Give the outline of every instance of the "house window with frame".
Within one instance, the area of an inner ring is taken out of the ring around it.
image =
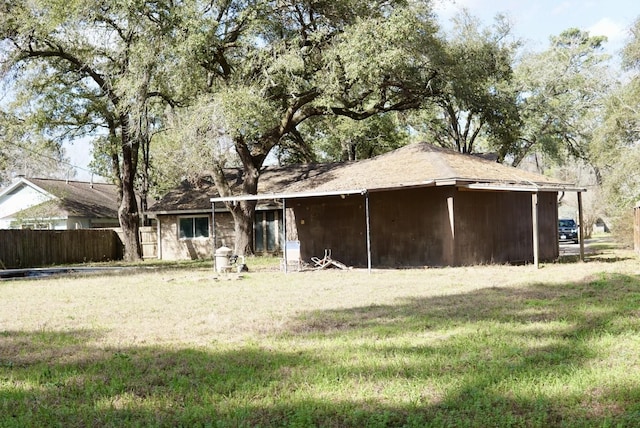
[[[209,238],[209,218],[205,216],[200,217],[180,217],[178,223],[179,238],[182,239]]]

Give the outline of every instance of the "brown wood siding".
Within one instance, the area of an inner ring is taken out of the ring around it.
[[[538,198],[539,208],[539,227],[540,231],[539,235],[540,259],[543,261],[550,261],[555,260],[559,257],[558,214],[558,192],[544,192],[539,194]]]
[[[331,249],[333,258],[348,265],[361,266],[366,264],[366,225],[364,199],[362,195],[348,195],[343,199],[338,196],[292,200],[289,205],[295,212],[295,223],[301,245],[301,256],[303,260],[309,260],[313,257],[323,257],[325,249]]]
[[[468,265],[486,263],[510,263],[533,262],[532,198],[530,193],[518,192],[458,191],[455,200],[456,265]],[[557,230],[557,205],[556,192],[539,194],[538,214],[539,218],[539,243],[541,260],[550,260],[558,257]]]
[[[451,187],[431,187],[370,193],[371,250],[373,267],[468,265],[487,263],[533,262],[533,250],[531,194],[526,192],[459,191]],[[292,202],[303,259],[308,261],[311,257],[322,257],[325,248],[330,248],[334,258],[348,265],[362,267],[367,265],[365,209],[365,197],[358,195],[351,196],[298,199]],[[551,192],[539,194],[540,260],[552,260],[558,257],[557,228],[557,193]]]
[[[452,240],[447,211],[447,198],[451,193],[450,189],[438,188],[427,188],[378,192],[370,194],[370,212],[372,263],[374,267],[441,265],[450,264],[449,256]],[[292,204],[295,211],[296,226],[301,244],[301,257],[307,261],[312,257],[322,257],[326,248],[331,248],[333,258],[351,266],[363,267],[367,265],[365,198],[360,195],[351,195],[344,198],[336,197],[313,198],[296,200]]]
[[[452,236],[447,207],[447,198],[452,195],[452,188],[422,188],[372,193],[370,196],[371,218],[372,264],[379,267],[406,266],[438,266],[452,264],[450,259],[452,242]]]

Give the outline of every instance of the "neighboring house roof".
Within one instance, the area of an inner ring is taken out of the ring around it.
[[[58,215],[65,215],[69,217],[104,218],[118,218],[118,194],[117,187],[112,184],[36,178],[21,178],[6,189],[0,192],[0,204],[4,200],[9,200],[8,196],[22,191],[27,187],[38,192],[40,204],[32,204],[19,207],[14,212],[21,212],[27,216],[29,210],[40,213],[37,207],[43,203],[52,205],[48,211],[55,209]]]
[[[146,212],[163,214],[209,212],[211,208],[210,197],[220,196],[212,177],[208,176],[201,176],[196,182],[184,180],[179,186],[171,190],[149,208]],[[261,172],[258,184],[258,194],[281,193],[289,186],[298,181],[309,179],[328,172],[339,164],[306,164],[304,165],[290,165],[281,167],[275,166],[267,166]],[[240,194],[242,187],[242,168],[229,168],[224,171],[234,194]]]

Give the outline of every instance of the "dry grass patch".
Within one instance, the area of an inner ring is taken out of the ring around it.
[[[583,264],[545,264],[539,271],[530,266],[496,266],[388,271],[324,271],[284,274],[263,269],[236,281],[215,279],[209,266],[143,269],[116,275],[94,275],[0,282],[0,426],[208,426],[627,426],[640,416],[640,319],[640,271],[635,254],[613,248]]]

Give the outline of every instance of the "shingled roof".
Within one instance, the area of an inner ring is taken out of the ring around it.
[[[77,181],[35,178],[23,178],[21,182],[29,182],[35,186],[48,193],[54,197],[54,201],[60,210],[64,212],[70,217],[113,218],[118,218],[118,195],[117,188],[114,184],[100,183],[92,183]]]
[[[566,187],[570,185],[539,174],[500,164],[477,156],[462,154],[453,150],[441,148],[425,143],[418,143],[405,146],[393,151],[370,159],[337,165],[326,173],[294,183],[284,190],[288,193],[326,192],[348,191],[356,189],[379,190],[434,184],[487,184],[509,186],[544,187]]]
[[[203,175],[196,182],[185,180],[177,187],[170,191],[148,209],[149,213],[169,214],[174,213],[195,213],[211,210],[210,197],[218,197],[219,193],[212,177]],[[280,193],[296,182],[311,179],[329,172],[339,164],[303,164],[305,165],[267,166],[261,172],[258,187],[258,194],[269,194]],[[242,187],[242,168],[230,168],[225,170],[226,177],[234,194],[240,194]]]
[[[405,146],[393,151],[367,160],[339,163],[296,165],[280,167],[270,166],[263,169],[260,177],[257,196],[241,194],[241,182],[242,172],[239,168],[226,170],[227,178],[231,184],[234,197],[225,199],[267,199],[272,196],[276,198],[283,195],[295,195],[382,190],[406,187],[445,184],[488,185],[510,187],[520,186],[526,188],[573,189],[573,185],[555,180],[540,174],[508,166],[477,156],[469,155],[423,143],[418,143]],[[211,198],[221,198],[211,177],[203,177],[196,183],[184,182],[151,207],[148,212],[166,213],[207,211],[211,209]]]

